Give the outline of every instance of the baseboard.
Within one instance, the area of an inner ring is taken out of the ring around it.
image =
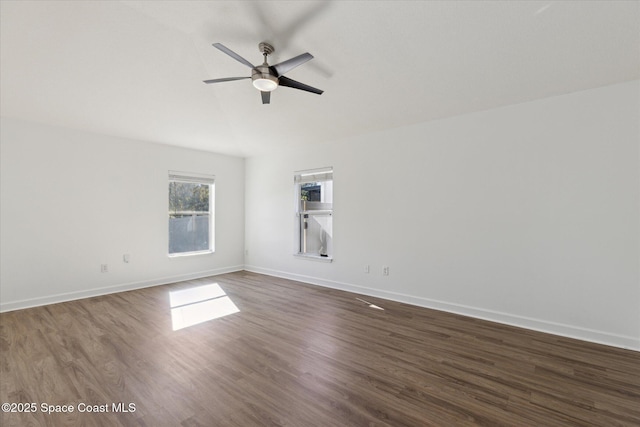
[[[166,277],[161,277],[143,281],[122,284],[73,292],[56,294],[42,297],[4,303],[0,303],[0,312],[6,312],[39,306],[64,302],[114,293],[173,283],[183,281],[195,279],[243,270],[244,266],[232,266],[216,269],[203,271],[195,273],[184,274]]]
[[[304,275],[269,269],[255,266],[245,265],[244,269],[247,271],[294,280],[310,284],[357,293],[364,295],[386,299],[418,306],[467,316],[556,335],[640,352],[640,338],[625,336],[558,323],[500,312],[409,295],[376,289]]]

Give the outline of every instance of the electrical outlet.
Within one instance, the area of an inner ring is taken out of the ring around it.
[[[363,272],[368,274],[370,271],[370,267],[369,265],[365,265],[364,268]]]
[[[108,265],[106,264],[101,264],[101,273],[107,273],[108,271]]]
[[[383,276],[388,276],[389,274],[389,267],[387,266],[383,266],[382,273]]]

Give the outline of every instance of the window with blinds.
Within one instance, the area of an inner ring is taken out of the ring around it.
[[[168,186],[169,208],[168,217],[169,239],[168,252],[170,256],[187,255],[210,253],[214,252],[214,229],[213,225],[214,203],[214,189],[215,177],[210,175],[169,171],[169,182]]]
[[[333,167],[295,172],[294,178],[296,201],[297,255],[327,260],[331,260],[333,255]]]

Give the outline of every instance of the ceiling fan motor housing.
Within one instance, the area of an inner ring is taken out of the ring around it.
[[[277,88],[279,81],[277,77],[273,75],[268,65],[262,64],[264,65],[257,66],[252,69],[252,79],[253,85],[257,88],[262,91],[271,91]]]

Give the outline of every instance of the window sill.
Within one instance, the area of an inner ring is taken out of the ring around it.
[[[189,252],[180,253],[168,254],[169,259],[170,258],[178,258],[185,257],[203,255],[212,254],[215,252],[212,250],[207,250],[203,251],[199,251]]]
[[[295,257],[302,259],[306,259],[314,261],[329,263],[333,261],[333,257],[323,257],[318,255],[312,254],[307,254],[297,253],[299,254],[294,254]]]

